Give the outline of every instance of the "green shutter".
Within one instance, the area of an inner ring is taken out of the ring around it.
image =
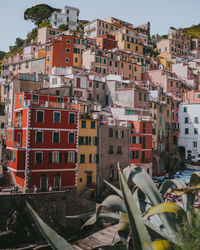
[[[75,157],[74,161],[76,162],[73,163],[77,163],[77,152],[75,152]]]
[[[63,162],[62,161],[62,152],[59,152],[59,163]]]
[[[68,152],[66,152],[65,155],[65,163],[68,163]]]
[[[52,163],[52,152],[50,152],[49,155],[49,163]]]

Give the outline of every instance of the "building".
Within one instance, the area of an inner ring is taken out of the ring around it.
[[[174,56],[187,59],[188,57],[188,55],[191,49],[191,36],[184,33],[180,30],[175,30],[168,35],[168,39],[163,39],[158,42],[157,43],[157,47],[160,53],[166,52],[169,53]]]
[[[139,81],[141,80],[142,65],[138,63],[137,62],[135,58],[129,53],[126,51],[119,50],[116,48],[112,50],[103,50],[92,48],[88,48],[90,49],[86,49],[83,53],[83,67],[89,70],[89,73],[98,75],[103,76],[110,74],[119,75],[123,75],[124,79],[133,79]]]
[[[97,175],[97,187],[98,193],[103,190],[106,185],[103,180],[106,180],[112,183],[118,181],[118,173],[117,164],[119,163],[121,170],[129,165],[129,128],[127,127],[115,125],[115,126],[100,124],[98,129],[99,141],[99,167]]]
[[[152,176],[152,122],[147,120],[137,120],[135,121],[131,121],[129,122],[130,126],[130,163],[134,163],[135,165],[143,167],[147,172],[148,173]]]
[[[198,117],[200,106],[200,102],[193,103],[189,101],[190,102],[184,102],[179,105],[179,111],[178,115],[179,123],[179,127],[178,146],[182,149],[181,151],[183,152],[183,156],[187,159],[197,161],[195,160],[199,160],[200,156],[200,144],[199,133],[200,129],[199,120],[199,115]],[[199,92],[196,93],[197,97],[198,95],[200,96]]]
[[[84,115],[83,114],[80,118],[79,123],[79,135],[78,158],[78,168],[77,189],[77,193],[83,195],[86,191],[87,193],[88,189],[96,190],[97,176],[97,171],[99,159],[98,150],[98,120],[95,120],[88,117],[84,117]]]
[[[13,126],[14,106],[15,95],[21,91],[28,92],[38,89],[40,89],[44,87],[44,84],[42,79],[40,75],[39,76],[34,74],[19,74],[13,78],[9,83],[4,85],[4,91],[7,95],[5,102],[6,106],[6,112],[8,119],[8,124],[9,126]]]
[[[72,33],[68,33],[67,35],[63,35],[63,34],[59,35],[50,42],[46,44],[46,59],[45,57],[46,72],[47,74],[52,73],[52,69],[55,67],[63,67],[63,68],[72,66],[81,67],[82,65],[82,54],[86,46],[86,43],[84,38],[77,35],[76,36]]]
[[[44,44],[53,40],[53,38],[61,32],[61,30],[56,29],[49,27],[42,27],[44,28],[39,28],[38,31],[37,42],[40,44]]]
[[[105,34],[102,36],[100,36],[96,38],[96,41],[99,45],[99,49],[105,50],[104,49],[108,50],[112,49],[117,48],[117,41],[116,41],[114,36],[110,34]]]
[[[57,29],[59,29],[59,26],[64,24],[65,25],[67,26],[69,30],[76,30],[78,26],[79,16],[79,12],[81,11],[77,8],[68,6],[65,6],[64,8],[59,11],[54,11],[51,16],[50,19],[51,24],[52,28]]]
[[[166,93],[169,93],[179,95],[181,96],[181,89],[182,83],[181,79],[177,77],[177,76],[174,72],[163,70],[150,70],[152,71],[144,72],[142,73],[142,77],[144,81],[149,81],[149,83],[161,88],[162,91]]]
[[[77,104],[70,104],[68,98],[60,95],[60,91],[55,95],[49,95],[33,93],[22,93],[15,94],[14,119],[13,126],[10,126],[7,130],[7,148],[9,151],[9,165],[8,169],[11,171],[14,181],[14,183],[26,192],[32,189],[36,184],[40,191],[47,191],[49,186],[56,190],[68,188],[74,188],[77,184],[77,161],[78,139],[78,130],[79,108]]]
[[[102,35],[111,33],[111,32],[119,29],[121,27],[117,24],[110,23],[108,22],[103,20],[97,19],[94,20],[84,25],[84,35],[87,37],[91,38],[95,38]]]

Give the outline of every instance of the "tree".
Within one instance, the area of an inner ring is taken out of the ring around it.
[[[0,62],[6,54],[6,52],[2,51],[0,51]]]
[[[52,13],[57,10],[59,11],[59,9],[56,9],[46,4],[40,4],[38,5],[32,6],[32,7],[25,10],[24,14],[24,18],[25,20],[29,20],[33,22],[39,27],[39,24],[45,21],[48,21]]]
[[[22,47],[24,44],[24,40],[20,38],[16,38],[15,45],[17,48]]]

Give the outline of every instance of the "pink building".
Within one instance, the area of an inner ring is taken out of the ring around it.
[[[161,70],[153,70],[151,71],[142,73],[143,82],[144,81],[149,81],[150,83],[162,88],[164,93],[170,93],[178,95],[182,92],[180,92],[181,84],[181,79],[178,78],[175,73],[169,71]]]

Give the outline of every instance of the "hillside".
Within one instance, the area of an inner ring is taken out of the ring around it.
[[[194,38],[200,38],[200,24],[196,25],[192,25],[191,27],[185,28],[183,30],[185,33],[190,35]]]

